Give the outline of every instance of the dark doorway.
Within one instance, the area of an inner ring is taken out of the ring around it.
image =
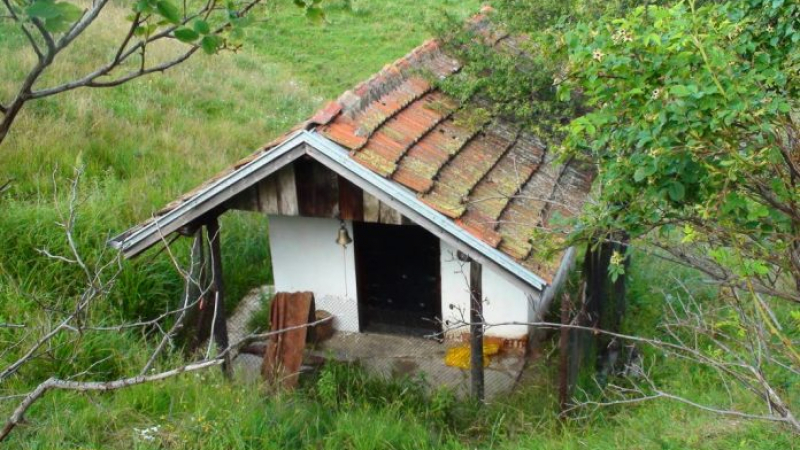
[[[421,227],[408,225],[404,226],[354,222],[354,238],[359,304],[360,330],[370,332],[423,335],[440,331],[441,304],[440,285],[440,259],[439,240]]]

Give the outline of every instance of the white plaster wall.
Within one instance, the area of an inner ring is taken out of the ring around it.
[[[275,288],[277,292],[313,291],[317,308],[327,310],[335,316],[334,326],[338,331],[359,332],[354,246],[350,245],[345,251],[335,243],[340,223],[335,219],[277,216],[270,215],[270,241]],[[488,268],[483,267],[484,315],[488,323],[517,322],[533,320],[538,316],[538,296],[533,292],[528,292]],[[440,251],[442,310],[445,330],[452,336],[469,330],[455,325],[469,320],[469,264],[457,260],[455,249],[440,240]],[[529,332],[525,325],[504,325],[488,328],[486,335],[508,338],[521,338]],[[345,225],[352,237],[352,223],[346,220]]]
[[[315,296],[316,307],[330,312],[335,316],[333,327],[338,330],[353,332],[359,332],[354,252],[352,243],[345,250],[335,242],[340,225],[338,219],[277,216],[269,215],[269,233],[274,279],[276,292],[312,291]],[[345,221],[349,234],[353,236],[352,223]]]
[[[528,317],[529,307],[535,297],[508,281],[497,273],[484,267],[482,273],[484,302],[483,310],[486,323],[525,322]],[[504,325],[489,328],[485,335],[519,339],[527,335],[529,327],[525,325]]]
[[[484,299],[484,316],[487,323],[522,322],[530,320],[538,304],[538,295],[532,290],[526,291],[489,268],[484,266],[482,273],[482,284]],[[456,256],[457,251],[445,243],[441,242],[442,312],[448,334],[457,334],[468,331],[466,328],[454,326],[458,323],[469,320],[469,264],[459,261]],[[509,338],[521,338],[528,334],[528,327],[524,325],[504,325],[489,328],[485,335]]]
[[[468,332],[468,328],[456,324],[469,321],[470,294],[469,289],[469,264],[458,260],[457,251],[444,242],[440,241],[441,286],[443,326],[448,336],[456,336],[461,333]]]

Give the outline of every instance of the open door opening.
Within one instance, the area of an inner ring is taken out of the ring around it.
[[[411,335],[426,335],[440,331],[441,305],[440,252],[438,239],[423,228],[409,225],[403,226],[354,222],[354,240],[361,330],[367,332],[387,333]]]

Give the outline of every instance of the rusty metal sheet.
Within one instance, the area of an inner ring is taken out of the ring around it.
[[[262,365],[262,374],[268,386],[273,388],[280,387],[292,389],[298,385],[299,373],[308,336],[309,328],[304,326],[315,319],[315,304],[313,292],[280,293],[276,294],[272,300],[270,307],[270,330],[277,333],[270,336]],[[288,330],[283,332],[277,331]]]

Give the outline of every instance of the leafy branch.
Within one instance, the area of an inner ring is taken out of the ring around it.
[[[26,102],[52,96],[80,88],[106,88],[118,86],[141,77],[166,71],[186,61],[200,50],[210,55],[226,50],[235,50],[246,37],[245,30],[253,21],[251,17],[256,9],[265,0],[233,1],[208,0],[199,4],[185,3],[180,8],[171,0],[137,0],[133,6],[129,26],[122,36],[113,58],[93,71],[73,80],[47,87],[37,88],[37,83],[60,54],[74,43],[99,17],[108,4],[109,0],[94,0],[89,7],[83,10],[68,1],[44,0],[2,0],[8,18],[25,37],[31,50],[37,55],[37,61],[22,80],[11,100],[0,102],[0,145],[4,140]],[[176,42],[183,46],[179,53],[162,61],[151,62],[146,49],[160,42]],[[296,2],[311,20],[319,20],[325,17],[318,0],[307,2]],[[119,72],[137,60],[136,68],[123,73]]]

